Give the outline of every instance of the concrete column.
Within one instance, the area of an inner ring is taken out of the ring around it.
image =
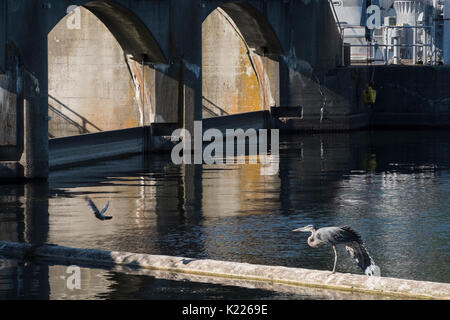
[[[449,65],[450,65],[450,0],[445,0],[444,19],[444,32],[443,39],[444,43],[443,45],[444,59],[444,64]]]
[[[48,241],[49,225],[49,219],[48,182],[44,181],[45,182],[29,183],[25,185],[24,195],[26,200],[24,206],[24,220],[25,228],[23,238],[24,236],[24,241],[32,243],[44,243]]]
[[[178,107],[180,108],[179,113],[182,126],[193,135],[194,133],[194,121],[200,121],[202,118],[202,74],[201,70],[202,60],[202,26],[201,11],[202,9],[200,0],[171,0],[170,12],[172,44],[171,48],[170,57],[171,62],[179,68],[179,100]]]
[[[13,39],[16,43],[20,43],[19,47],[22,57],[23,83],[24,105],[24,152],[22,156],[21,163],[24,168],[24,178],[29,179],[47,179],[49,174],[48,157],[48,80],[47,29],[47,20],[48,8],[40,8],[39,15],[34,12],[25,11],[26,7],[23,7],[23,17],[29,15],[34,17],[26,27],[26,31],[30,38],[26,43],[21,43],[20,34],[16,34],[12,31]]]
[[[24,177],[28,179],[46,179],[48,176],[48,139],[47,108],[45,108],[45,112],[40,104],[40,99],[28,97],[24,101],[24,151],[21,162],[24,168]],[[46,102],[44,106],[48,106]]]
[[[6,35],[7,34],[6,21],[7,17],[6,12],[7,1],[1,1],[0,8],[0,73],[4,72],[5,70],[5,55]]]
[[[201,70],[202,60],[202,31],[201,8],[200,1],[177,1],[171,5],[174,12],[174,17],[173,22],[177,41],[174,43],[178,43],[181,57],[182,78],[183,94],[182,98],[183,112],[183,126],[193,134],[194,121],[202,119],[202,74]]]

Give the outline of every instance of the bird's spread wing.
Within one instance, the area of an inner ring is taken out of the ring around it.
[[[346,250],[350,257],[354,259],[358,265],[364,272],[366,275],[373,276],[380,276],[381,274],[379,267],[375,265],[375,264],[362,242],[353,241],[346,245]]]
[[[109,206],[109,200],[107,203],[100,213],[102,215],[106,212]]]
[[[349,243],[354,241],[359,243],[363,243],[362,242],[361,238],[357,232],[347,226],[341,227],[330,227],[320,228],[316,233],[316,237],[323,242],[327,242],[333,245]]]
[[[90,198],[86,196],[85,198],[84,198],[86,202],[89,207],[93,212],[96,215],[100,214],[98,209],[91,199]]]
[[[350,257],[354,259],[358,265],[364,272],[367,275],[373,275],[380,276],[380,270],[378,266],[376,266],[373,260],[370,256],[364,245],[363,241],[360,235],[354,230],[348,226],[342,226],[340,227],[331,227],[323,228],[319,229],[317,233],[320,233],[321,238],[325,241],[333,245],[342,244],[346,245],[346,250]]]
[[[338,227],[335,233],[334,234],[334,239],[339,243],[352,242],[356,242],[359,244],[363,244],[363,242],[361,236],[354,230],[351,227],[347,226],[341,226],[343,227]]]

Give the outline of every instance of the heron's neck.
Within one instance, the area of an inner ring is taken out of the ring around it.
[[[310,247],[316,247],[318,244],[316,240],[315,242],[315,232],[317,231],[313,230],[311,231],[311,235],[307,240],[307,242]]]

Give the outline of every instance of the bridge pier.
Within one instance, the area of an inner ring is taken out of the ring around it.
[[[179,80],[182,87],[182,111],[183,109],[182,121],[183,127],[193,134],[194,130],[194,121],[202,121],[202,27],[202,23],[201,16],[197,13],[200,6],[200,1],[194,1],[192,6],[180,5],[171,6],[171,15],[174,20],[173,24],[174,32],[173,34],[177,49],[175,55],[181,58],[181,79]],[[185,33],[189,30],[189,36]]]

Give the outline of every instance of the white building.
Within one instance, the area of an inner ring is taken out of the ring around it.
[[[440,63],[444,60],[446,64],[450,64],[450,21],[445,19],[450,19],[450,0],[371,0],[332,0],[340,25],[344,30],[344,42],[352,45],[351,52],[351,62],[366,62],[369,58],[381,63]],[[367,47],[365,27],[368,19],[366,11],[368,4],[380,6],[381,26],[372,32],[372,49]]]

